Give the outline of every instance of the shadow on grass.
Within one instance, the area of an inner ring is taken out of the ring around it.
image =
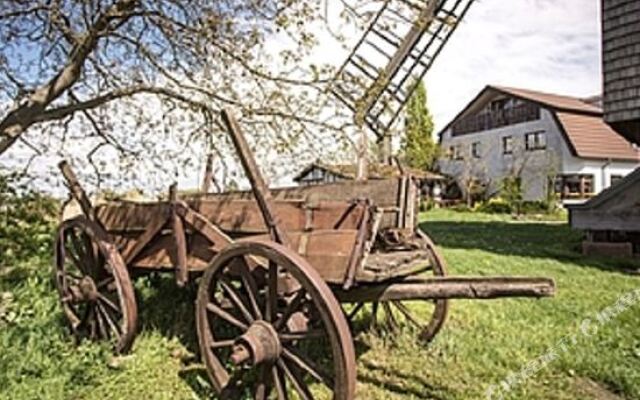
[[[405,396],[409,396],[421,399],[444,400],[445,398],[436,393],[443,392],[442,388],[438,388],[426,381],[423,377],[416,374],[408,374],[394,370],[365,361],[363,364],[369,374],[357,377],[360,381],[366,383],[381,387],[387,392]],[[390,380],[371,375],[378,374],[382,376],[392,376],[396,379]],[[399,378],[406,384],[402,385],[394,383]],[[414,386],[417,384],[421,389],[412,388],[407,386]]]
[[[556,224],[525,222],[512,223],[497,221],[449,221],[435,220],[422,222],[419,226],[431,236],[438,246],[455,249],[481,250],[501,255],[537,258],[548,258],[612,272],[624,272],[637,271],[640,267],[640,261],[621,258],[586,257],[581,254],[582,233],[571,229],[567,224]]]
[[[192,354],[198,354],[198,344],[195,320],[195,302],[197,294],[197,285],[192,281],[184,288],[180,288],[176,285],[173,274],[153,274],[137,280],[136,284],[139,312],[139,330],[156,330],[163,336],[169,338],[175,338]]]

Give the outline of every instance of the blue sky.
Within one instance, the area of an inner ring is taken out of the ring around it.
[[[437,129],[443,128],[486,84],[493,84],[519,87],[577,96],[588,96],[601,93],[600,29],[599,0],[477,0],[464,21],[455,33],[426,77],[430,108],[434,116]]]

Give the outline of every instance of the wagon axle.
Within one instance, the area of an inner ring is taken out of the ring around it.
[[[235,365],[239,365],[247,362],[252,365],[257,365],[264,362],[268,362],[273,363],[279,358],[282,352],[282,346],[277,333],[273,326],[265,321],[255,321],[243,335],[235,341],[232,354],[230,358]]]

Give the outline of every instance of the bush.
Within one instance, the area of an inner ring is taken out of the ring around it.
[[[14,263],[18,260],[24,260],[34,257],[50,257],[51,253],[55,220],[55,213],[59,203],[55,200],[18,184],[19,175],[14,174],[0,175],[0,267]]]
[[[435,201],[432,197],[428,197],[426,198],[422,198],[420,199],[419,208],[420,212],[424,212],[429,211],[436,207],[436,203]]]
[[[484,202],[479,204],[475,209],[475,211],[486,213],[501,214],[509,214],[513,212],[513,208],[511,204],[503,198],[497,197]]]

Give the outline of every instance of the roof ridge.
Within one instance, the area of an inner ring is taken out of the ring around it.
[[[521,88],[497,85],[487,85],[487,87],[509,95],[523,98],[543,104],[554,109],[585,113],[598,114],[603,112],[602,108],[585,100],[594,98],[600,95],[598,95],[587,97],[579,97],[570,95],[554,93],[526,88]],[[580,103],[576,105],[562,104],[553,101],[554,98],[568,100]]]

